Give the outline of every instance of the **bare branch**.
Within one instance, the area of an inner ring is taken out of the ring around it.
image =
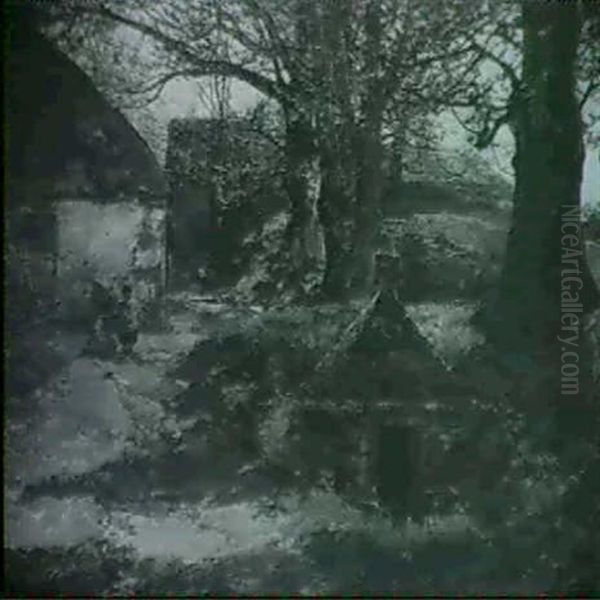
[[[521,81],[512,65],[501,58],[484,46],[473,42],[473,46],[480,54],[482,56],[490,60],[500,67],[502,71],[510,81],[513,89],[520,87]]]
[[[248,84],[262,93],[283,103],[287,102],[287,91],[283,89],[281,84],[270,79],[237,63],[216,59],[206,59],[200,56],[184,42],[178,39],[174,38],[154,27],[114,12],[104,5],[94,11],[101,16],[115,21],[150,37],[158,42],[167,50],[174,52],[182,59],[192,66],[197,76],[220,75],[235,78]]]
[[[501,116],[494,120],[491,126],[487,122],[483,129],[477,136],[475,146],[479,151],[491,145],[501,127],[509,123],[509,112],[505,111]]]
[[[289,49],[280,34],[280,30],[271,12],[261,7],[260,3],[256,0],[245,0],[259,22],[264,28],[267,37],[273,45],[275,49],[275,54],[281,62],[284,68],[290,72],[293,68],[293,60]]]
[[[596,90],[600,89],[600,81],[592,80],[588,82],[588,83],[585,89],[582,94],[579,104],[579,109],[582,110],[586,103]]]
[[[127,90],[127,93],[133,95],[142,95],[160,90],[159,93],[163,90],[167,83],[176,78],[181,77],[198,77],[198,72],[193,69],[182,69],[180,70],[174,71],[167,73],[144,85],[138,85]]]
[[[476,138],[480,135],[480,131],[469,126],[465,120],[461,117],[459,115],[454,107],[449,107],[452,114],[457,121],[465,131],[470,134]]]

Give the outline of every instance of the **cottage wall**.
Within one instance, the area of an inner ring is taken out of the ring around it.
[[[133,309],[139,312],[143,306],[158,296],[163,285],[165,258],[164,233],[165,208],[148,207],[138,202],[121,202],[110,204],[101,204],[83,200],[70,200],[57,203],[58,255],[57,265],[58,293],[65,316],[84,318],[91,309],[89,302],[89,287],[93,280],[116,292],[125,283],[133,284]]]
[[[57,307],[55,316],[63,317],[72,323],[90,315],[89,289],[93,279],[108,287],[121,287],[126,282],[132,287],[135,311],[140,312],[161,293],[165,282],[166,185],[162,171],[148,146],[120,112],[110,105],[83,71],[28,24],[19,22],[13,25],[8,49],[6,102],[7,144],[8,239],[11,252],[8,268],[12,284],[11,295],[18,303],[30,296],[31,314],[40,313],[40,305]]]

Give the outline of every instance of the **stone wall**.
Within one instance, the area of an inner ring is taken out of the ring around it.
[[[209,270],[213,283],[220,285],[234,282],[245,267],[244,240],[253,233],[259,231],[268,218],[285,207],[286,202],[278,188],[277,162],[278,150],[254,130],[251,123],[244,119],[231,119],[224,123],[215,119],[176,119],[170,122],[166,167],[169,184],[169,230],[168,237],[170,282],[176,285],[196,279],[198,269]]]
[[[91,310],[89,302],[89,289],[92,281],[97,281],[107,288],[115,291],[125,283],[132,285],[135,310],[139,312],[143,306],[156,299],[162,289],[164,281],[165,251],[164,237],[165,225],[165,210],[161,207],[146,206],[135,201],[109,204],[101,204],[84,200],[62,201],[57,206],[58,259],[57,263],[58,293],[65,316],[72,318],[85,318]]]
[[[277,443],[273,430],[269,430],[270,436],[258,436],[267,445],[278,444],[277,452],[273,454],[273,448],[262,446],[263,455],[267,461],[289,469],[305,480],[314,483],[328,481],[337,492],[362,501],[378,501],[394,512],[418,518],[428,510],[441,509],[452,501],[451,492],[435,483],[449,479],[445,472],[450,459],[450,451],[460,432],[460,421],[452,407],[436,403],[408,402],[368,402],[348,401],[334,403],[321,400],[288,407],[287,414],[278,414],[281,441]],[[274,415],[270,413],[266,418],[272,420]]]
[[[55,292],[56,258],[54,251],[56,247],[56,214],[51,206],[46,210],[32,210],[28,207],[21,207],[7,214],[7,234],[8,242],[6,250],[7,286],[9,295],[12,300],[9,304],[9,312],[14,313],[16,318],[32,319],[41,308],[42,304],[52,300]]]
[[[214,133],[213,121],[176,119],[169,124],[166,166],[169,184],[169,211],[167,241],[169,257],[169,281],[173,284],[194,278],[199,268],[206,269],[213,246],[213,237],[216,227],[214,208],[214,188],[211,183],[211,178],[209,157],[216,144]]]

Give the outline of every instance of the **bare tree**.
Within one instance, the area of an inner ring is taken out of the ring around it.
[[[337,0],[277,2],[273,0],[171,0],[154,4],[138,0],[127,3],[93,2],[66,7],[67,13],[85,16],[87,25],[109,22],[132,30],[149,40],[154,61],[153,76],[138,87],[136,93],[151,99],[157,97],[168,82],[178,77],[236,79],[246,83],[280,105],[285,125],[286,186],[290,202],[289,242],[290,270],[297,285],[314,269],[322,254],[321,231],[324,236],[327,269],[324,288],[328,295],[336,296],[368,290],[373,280],[373,256],[379,220],[387,132],[390,114],[398,114],[397,106],[412,107],[412,113],[433,111],[450,98],[466,94],[482,55],[475,52],[470,34],[478,28],[479,6],[455,0],[427,0],[416,6],[406,0]]]
[[[501,278],[493,300],[486,307],[485,322],[491,339],[502,348],[515,350],[529,348],[555,348],[560,318],[561,218],[568,209],[576,223],[580,218],[580,190],[584,160],[582,111],[600,87],[597,34],[599,30],[598,11],[587,6],[539,5],[535,3],[500,2],[493,8],[490,34],[480,51],[496,70],[492,76],[482,77],[472,98],[464,98],[465,107],[471,102],[474,109],[462,123],[472,135],[476,148],[490,147],[502,126],[508,126],[515,141],[513,216]],[[582,280],[581,300],[586,313],[598,307],[599,295],[588,266],[581,231],[574,233],[577,239],[578,273]]]

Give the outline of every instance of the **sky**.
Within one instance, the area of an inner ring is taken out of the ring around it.
[[[154,123],[150,129],[151,136],[144,129],[144,114],[134,110],[124,111],[143,137],[145,137],[157,155],[159,162],[163,165],[166,148],[166,134],[169,121],[174,118],[210,116],[208,110],[202,101],[199,89],[201,82],[179,78],[171,81],[165,86],[160,97],[146,112],[151,114]],[[593,131],[597,147],[586,146],[582,185],[582,204],[597,207],[600,211],[600,117]],[[483,153],[492,168],[498,170],[503,174],[510,174],[512,170],[510,162],[513,151],[513,140],[509,129],[505,126],[499,132],[496,151]],[[466,149],[469,145],[466,133],[455,119],[449,114],[445,114],[440,121],[441,130],[441,146],[450,149]],[[234,112],[242,112],[252,107],[261,97],[257,91],[245,83],[235,81],[231,82],[231,102]],[[120,28],[117,34],[128,46],[136,48],[138,58],[151,57],[150,47],[144,36],[126,28]],[[600,116],[600,92],[587,103],[587,113]],[[491,75],[498,67],[488,60],[481,66],[484,74]],[[513,55],[513,60],[519,60]]]
[[[595,148],[587,144],[583,171],[583,175],[581,192],[583,204],[600,208],[600,143]],[[512,157],[514,143],[509,127],[505,126],[499,130],[496,141],[497,152],[483,152],[491,167],[503,174],[512,172],[512,168],[510,162]],[[449,113],[441,118],[441,125],[444,129],[441,143],[443,147],[459,150],[468,146],[467,135],[458,122]],[[600,99],[595,105],[588,109],[600,115]],[[600,122],[593,129],[596,139],[600,141]]]
[[[590,149],[586,154],[586,160],[584,166],[584,176],[582,186],[582,195],[584,203],[597,207],[600,211],[600,150],[596,149],[595,152]]]
[[[166,128],[170,119],[186,117],[208,117],[208,111],[199,98],[198,87],[200,83],[186,80],[173,80],[165,89],[160,99],[150,109],[165,134],[162,141],[163,147],[158,153],[164,152],[166,140]],[[584,205],[594,206],[600,208],[600,147],[594,148],[587,146],[582,185],[582,197]],[[468,146],[466,133],[451,114],[445,114],[440,121],[442,147],[459,150]],[[488,153],[488,160],[492,168],[504,173],[511,173],[510,159],[512,154],[512,137],[507,127],[499,132],[497,150],[493,153]],[[243,111],[253,106],[260,99],[260,94],[247,85],[239,82],[232,82],[232,106],[235,111]],[[600,115],[600,98],[596,98],[595,104],[589,108]],[[595,127],[595,139],[600,139],[600,122]],[[135,124],[136,117],[134,113],[131,117]]]

